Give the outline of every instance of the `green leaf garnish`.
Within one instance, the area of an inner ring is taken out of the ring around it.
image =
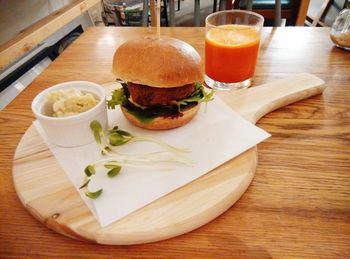
[[[101,143],[101,136],[103,132],[103,130],[101,124],[96,120],[95,120],[90,123],[90,129],[92,130],[94,138],[96,142],[96,143],[100,145]]]
[[[109,140],[110,145],[115,146],[119,146],[124,144],[128,142],[133,138],[131,137],[119,134],[120,133],[116,132],[111,134],[110,133]]]
[[[119,175],[120,169],[121,171],[121,166],[117,166],[115,167],[109,171],[107,173],[108,177],[113,178],[111,177],[115,177],[118,173]]]
[[[93,199],[94,199],[100,196],[103,190],[102,188],[94,192],[90,192],[88,189],[88,185],[90,182],[90,178],[89,180],[86,176],[85,179],[85,183],[78,189],[83,189],[85,195],[90,198]]]
[[[107,101],[107,105],[109,109],[115,109],[115,106],[120,105],[122,105],[126,103],[127,102],[127,98],[124,93],[123,89],[121,88],[122,89],[117,89],[112,92],[112,94],[111,99]]]
[[[106,155],[110,152],[112,152],[112,150],[109,146],[105,146],[101,151],[101,152],[102,155]]]
[[[84,171],[86,175],[87,176],[89,177],[93,175],[94,173],[95,175],[95,167],[92,165],[88,165],[84,170]]]
[[[96,141],[96,143],[100,145],[101,143],[101,137],[100,132],[94,131],[93,133],[95,141]]]
[[[119,129],[117,125],[110,130],[103,131],[101,124],[97,121],[93,121],[90,125],[91,130],[100,149],[102,154],[117,160],[118,161],[103,159],[87,166],[84,170],[86,176],[84,182],[80,188],[83,189],[86,196],[92,199],[96,199],[101,195],[103,190],[102,188],[94,192],[88,191],[88,185],[90,181],[89,177],[96,174],[96,167],[103,166],[108,169],[107,176],[111,178],[116,176],[120,173],[122,166],[140,167],[144,168],[143,162],[149,163],[158,162],[180,162],[187,165],[192,165],[192,161],[187,157],[185,157],[183,153],[189,150],[177,148],[157,139],[147,136],[136,136],[124,130]],[[137,155],[120,154],[110,147],[113,146],[119,146],[131,142],[137,142],[135,141],[151,142],[158,145],[163,148],[164,151],[155,152]],[[174,156],[170,158],[158,158],[167,152]]]
[[[110,161],[106,164],[104,164],[104,167],[107,169],[112,169],[116,167],[119,167],[120,166],[117,161]]]
[[[207,93],[204,88],[204,87],[201,83],[197,82],[195,84],[195,90],[190,96],[186,98],[175,102],[178,106],[183,105],[187,105],[192,102],[197,102],[199,103],[204,102],[206,103],[212,100],[215,93],[215,92],[213,89],[211,92]]]
[[[111,129],[107,131],[110,133],[116,132],[119,128],[118,126],[115,126]]]
[[[126,131],[122,130],[116,130],[117,133],[123,136],[128,137],[132,137],[134,136],[130,133]]]
[[[84,184],[79,187],[79,189],[83,189],[83,188],[87,187],[90,181],[90,179],[88,179]]]
[[[97,131],[95,132],[102,132],[103,129],[102,128],[101,124],[96,120],[95,120],[91,122],[90,124],[90,128],[93,132]]]
[[[127,82],[123,81],[125,80],[119,79],[117,79],[115,80],[121,84],[123,88],[127,87]]]
[[[84,190],[85,195],[90,198],[92,199],[96,199],[97,198],[102,194],[103,190],[102,188],[94,192],[90,192],[86,187]]]

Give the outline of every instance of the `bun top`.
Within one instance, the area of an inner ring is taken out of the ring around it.
[[[118,78],[135,83],[154,87],[165,88],[177,87],[203,80],[203,76],[201,70],[201,58],[197,51],[190,45],[180,40],[172,38],[164,38],[147,37],[131,40],[126,42],[119,47],[114,54],[112,71]]]

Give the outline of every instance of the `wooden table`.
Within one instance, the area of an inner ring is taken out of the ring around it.
[[[263,30],[263,41],[255,79],[255,85],[300,72],[311,72],[326,81],[327,88],[322,95],[282,108],[261,119],[258,125],[272,134],[271,138],[259,145],[259,163],[254,180],[245,194],[231,209],[210,223],[190,233],[161,242],[127,247],[94,245],[74,240],[56,233],[35,220],[23,207],[17,197],[12,180],[12,160],[16,145],[34,118],[30,109],[31,102],[35,95],[50,85],[69,80],[88,80],[99,83],[104,83],[115,79],[110,71],[113,53],[117,46],[126,40],[148,33],[149,28],[92,28],[87,31],[38,77],[25,91],[0,113],[0,162],[1,166],[0,183],[0,257],[77,257],[166,256],[185,258],[198,257],[225,258],[237,255],[242,258],[271,257],[326,257],[331,258],[350,257],[350,53],[334,47],[329,38],[329,28],[288,28],[267,28]],[[190,42],[203,56],[204,44],[204,28],[162,28],[162,33]]]

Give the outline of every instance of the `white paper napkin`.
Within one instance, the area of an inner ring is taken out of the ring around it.
[[[117,125],[121,128],[136,135],[148,135],[164,141],[172,145],[183,148],[187,148],[192,151],[186,155],[195,162],[192,167],[180,164],[173,165],[168,168],[137,168],[123,167],[119,175],[113,178],[108,178],[105,170],[97,171],[96,175],[89,185],[91,191],[103,188],[102,196],[94,200],[89,199],[78,188],[82,184],[84,176],[84,168],[89,164],[101,158],[100,152],[95,143],[75,148],[62,148],[50,143],[38,122],[33,123],[75,187],[102,227],[106,226],[124,217],[134,211],[142,207],[203,175],[222,164],[252,147],[271,135],[242,118],[216,96],[215,101],[209,102],[206,111],[203,104],[198,114],[189,124],[176,129],[164,131],[151,131],[141,129],[130,124],[123,116],[118,108],[108,112],[110,127]],[[131,143],[120,148],[120,153],[141,153],[159,150],[156,146],[150,143]]]

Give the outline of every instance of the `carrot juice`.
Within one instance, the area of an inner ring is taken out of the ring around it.
[[[260,39],[260,32],[252,26],[228,24],[229,25],[223,25],[212,28],[207,31],[205,42],[205,70],[207,76],[216,81],[227,83],[233,83],[242,82],[253,77],[257,61]]]

